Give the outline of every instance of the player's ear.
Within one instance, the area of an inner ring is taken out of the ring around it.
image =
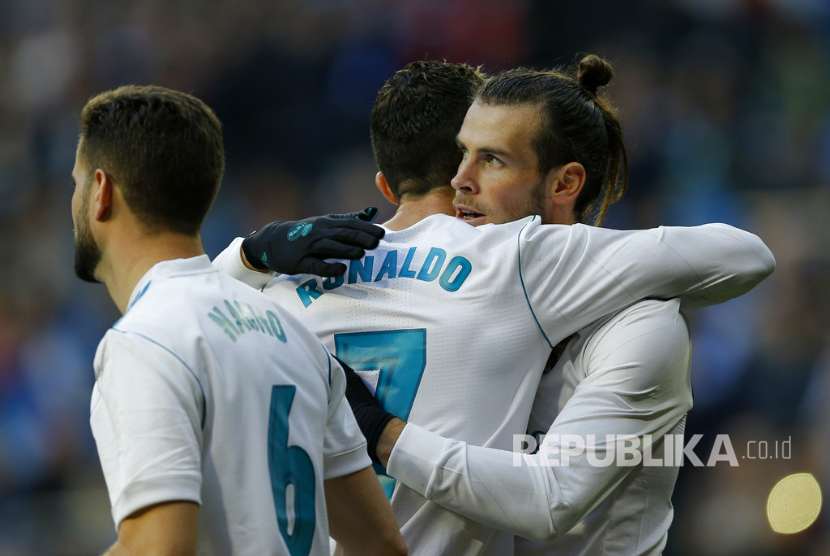
[[[570,162],[559,167],[550,170],[545,180],[545,189],[544,206],[545,212],[543,216],[545,224],[567,224],[576,222],[575,205],[584,185],[587,176],[584,166],[578,162]]]
[[[576,199],[580,193],[586,181],[586,171],[583,165],[578,162],[570,162],[565,164],[555,171],[555,181],[552,193],[554,197],[558,197],[564,200]]]
[[[573,208],[582,190],[586,180],[586,171],[583,165],[578,162],[570,162],[552,171],[549,193],[553,204],[560,208]]]
[[[95,221],[104,221],[109,219],[112,213],[114,192],[114,184],[111,176],[101,169],[96,169],[94,173],[94,183],[90,186],[95,189],[91,193],[93,197],[93,209]]]
[[[379,171],[376,173],[375,180],[375,184],[378,190],[385,199],[391,204],[395,206],[399,205],[399,199],[392,189],[383,173]]]

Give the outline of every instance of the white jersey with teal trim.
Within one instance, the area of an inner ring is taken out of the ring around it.
[[[214,269],[206,256],[159,262],[138,282],[125,315],[104,335],[95,357],[95,382],[91,404],[91,423],[109,493],[116,528],[126,516],[157,503],[182,500],[200,504],[199,554],[244,555],[321,555],[329,553],[327,516],[322,481],[370,466],[362,436],[344,397],[345,377],[340,366],[315,337],[275,303],[250,288]]]
[[[647,556],[662,554],[673,515],[671,498],[680,465],[685,414],[693,405],[689,377],[690,344],[687,326],[679,311],[680,300],[643,300],[608,318],[603,318],[578,332],[566,346],[554,367],[542,379],[527,428],[540,444],[521,438],[516,447],[540,448],[532,455],[475,446],[441,436],[411,423],[407,423],[389,458],[387,471],[403,484],[448,509],[516,535],[516,554],[523,556]]]
[[[745,291],[769,273],[775,260],[757,236],[717,223],[693,228],[663,227],[645,231],[624,232],[584,226],[544,226],[536,216],[507,224],[472,227],[450,216],[433,215],[404,230],[387,232],[379,247],[360,260],[348,262],[348,271],[336,280],[305,276],[271,276],[246,269],[239,256],[241,238],[234,241],[213,263],[264,292],[320,336],[325,344],[376,388],[376,395],[387,410],[425,429],[479,446],[511,449],[513,434],[524,433],[540,377],[553,345],[593,321],[645,297],[697,296],[711,300]],[[514,547],[512,537],[443,509],[407,487],[397,486],[391,501],[411,555],[511,554]]]
[[[607,461],[610,444],[603,444],[607,438],[636,437],[650,443],[650,461],[636,465],[594,465],[586,452],[569,460],[567,466],[546,470],[544,465],[539,465],[547,480],[536,481],[525,465],[498,466],[489,461],[485,464],[502,478],[526,474],[522,487],[533,486],[520,506],[512,506],[512,523],[498,523],[511,529],[518,523],[546,542],[533,542],[517,538],[517,556],[563,556],[616,555],[649,556],[663,554],[673,516],[672,495],[682,460],[670,451],[682,446],[687,412],[692,408],[690,366],[691,346],[687,325],[679,310],[680,300],[661,301],[647,300],[630,306],[611,318],[590,325],[569,343],[555,367],[543,377],[530,417],[528,432],[545,435],[539,452],[556,453],[569,438],[588,438],[591,434],[598,441],[591,446],[595,460]],[[497,482],[502,499],[514,500],[511,479]],[[493,481],[498,475],[485,478]]]

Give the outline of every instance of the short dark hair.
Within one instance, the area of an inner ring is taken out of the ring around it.
[[[422,195],[435,188],[448,186],[461,161],[461,154],[456,143],[456,138],[468,109],[486,76],[480,69],[466,64],[437,61],[416,61],[408,64],[387,80],[379,91],[371,112],[371,138],[374,155],[378,168],[386,177],[394,193],[399,197],[407,194]]]
[[[621,126],[616,110],[605,96],[598,92],[598,88],[608,84],[613,75],[613,68],[606,60],[592,54],[582,58],[576,67],[541,70],[518,68],[505,71],[488,80],[481,89],[476,100],[489,104],[538,104],[543,112],[542,126],[534,142],[540,171],[543,175],[552,169],[572,161],[580,162],[586,169],[586,182],[576,202],[575,210],[580,221],[585,222],[593,218],[593,224],[600,224],[609,206],[621,198],[628,184],[628,164]]]
[[[88,101],[82,110],[80,119],[81,153],[92,169],[100,168],[106,171],[121,190],[130,208],[150,230],[163,230],[192,235],[196,235],[218,191],[224,168],[224,153],[221,123],[212,110],[203,102],[192,95],[158,86],[142,86],[128,85],[99,94]]]

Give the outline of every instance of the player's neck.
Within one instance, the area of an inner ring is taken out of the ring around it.
[[[196,257],[205,253],[199,236],[189,236],[173,233],[158,233],[152,235],[124,238],[109,245],[96,273],[99,280],[104,283],[119,312],[125,313],[131,295],[139,281],[155,264],[167,260]]]
[[[572,225],[578,222],[578,220],[572,206],[557,206],[550,207],[550,210],[543,214],[544,224]]]
[[[448,186],[434,189],[423,195],[415,197],[407,195],[402,198],[394,216],[383,225],[387,228],[396,231],[405,229],[432,215],[439,214],[456,215],[451,203],[454,197],[454,190]]]

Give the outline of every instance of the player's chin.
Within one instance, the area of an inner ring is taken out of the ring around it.
[[[460,220],[470,225],[474,226],[478,226],[486,224],[491,223],[487,215],[482,214],[478,213],[474,214],[470,214],[458,213],[456,217]]]

